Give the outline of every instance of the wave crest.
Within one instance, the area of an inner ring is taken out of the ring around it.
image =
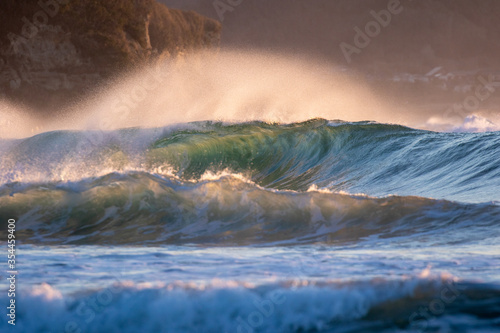
[[[257,122],[238,124],[203,122],[150,130],[130,129],[109,132],[97,137],[95,132],[49,132],[29,139],[10,141],[0,141],[0,183],[38,183],[72,181],[101,176],[115,172],[136,171],[150,173],[167,172],[185,180],[197,179],[208,172],[218,173],[225,170],[241,174],[264,187],[285,190],[305,191],[313,185],[331,190],[382,196],[393,194],[408,196],[414,195],[466,202],[483,202],[499,200],[500,172],[500,133],[437,133],[416,130],[400,126],[368,122],[350,123],[315,119],[303,123],[279,124]]]
[[[478,238],[499,236],[493,227],[500,218],[500,207],[492,204],[465,204],[415,197],[403,197],[393,196],[382,198],[349,195],[322,191],[297,192],[267,189],[257,185],[241,176],[235,177],[231,175],[208,176],[201,181],[191,182],[151,174],[134,172],[122,174],[115,173],[75,183],[59,183],[24,186],[16,183],[4,188],[0,193],[0,217],[19,217],[17,235],[25,242],[56,244],[150,244],[279,245],[356,242],[365,239],[436,236],[438,241],[449,242],[471,241]],[[466,235],[454,232],[464,228],[474,228]],[[448,239],[440,240],[440,232],[448,231]]]

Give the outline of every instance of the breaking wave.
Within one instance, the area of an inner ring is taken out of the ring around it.
[[[450,240],[455,242],[478,237],[496,236],[500,212],[498,189],[500,185],[500,133],[435,133],[398,126],[367,122],[353,123],[317,119],[306,122],[283,125],[258,122],[235,124],[202,122],[151,130],[130,129],[104,133],[97,139],[92,132],[49,132],[32,138],[2,142],[2,185],[0,189],[0,217],[16,217],[21,221],[18,233],[28,242],[40,241],[57,244],[215,244],[219,245],[250,244],[292,244],[349,242],[367,238],[438,234],[443,231],[470,228],[474,231]]]
[[[233,281],[217,281],[201,284],[179,282],[154,286],[148,283],[136,284],[129,282],[119,282],[107,288],[86,293],[63,296],[60,291],[47,284],[43,284],[21,293],[20,300],[24,305],[18,309],[18,322],[14,331],[27,332],[45,332],[49,326],[52,331],[79,330],[87,332],[157,332],[168,326],[168,332],[202,331],[207,333],[234,332],[362,332],[367,331],[390,332],[397,330],[402,332],[475,329],[489,331],[498,324],[500,290],[496,286],[464,282],[457,282],[450,276],[412,277],[394,280],[374,280],[349,282],[294,280],[259,286]],[[8,329],[6,321],[1,321],[0,328]]]

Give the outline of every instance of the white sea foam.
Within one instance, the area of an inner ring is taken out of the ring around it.
[[[48,329],[63,332],[69,328],[92,332],[144,332],[157,332],[161,330],[171,333],[184,332],[290,332],[326,329],[340,324],[358,320],[366,316],[371,309],[388,301],[417,296],[422,293],[431,296],[438,293],[452,279],[435,275],[431,276],[405,278],[398,280],[379,280],[344,283],[295,280],[264,286],[254,286],[250,283],[234,281],[213,281],[209,283],[187,283],[177,282],[168,284],[123,282],[97,291],[62,296],[58,290],[45,283],[21,294],[18,301],[24,305],[18,308],[18,321],[15,332],[44,332]],[[0,328],[5,329],[6,322],[2,321]]]

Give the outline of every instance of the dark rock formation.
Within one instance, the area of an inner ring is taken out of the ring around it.
[[[221,24],[215,20],[207,18],[192,12],[169,9],[153,0],[112,0],[106,1],[84,0],[49,0],[31,1],[5,0],[0,3],[1,18],[0,23],[0,87],[3,97],[28,105],[37,110],[45,111],[61,107],[82,97],[119,73],[142,65],[161,57],[173,57],[197,49],[211,47],[219,47]]]

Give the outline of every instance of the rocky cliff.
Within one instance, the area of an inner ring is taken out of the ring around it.
[[[218,21],[201,16],[194,12],[169,9],[153,0],[112,0],[106,1],[84,0],[51,0],[29,1],[5,0],[0,3],[0,86],[2,97],[19,102],[46,112],[77,100],[114,76],[122,72],[155,60],[162,57],[175,57],[187,52],[201,48],[218,47],[220,40],[221,25]]]

